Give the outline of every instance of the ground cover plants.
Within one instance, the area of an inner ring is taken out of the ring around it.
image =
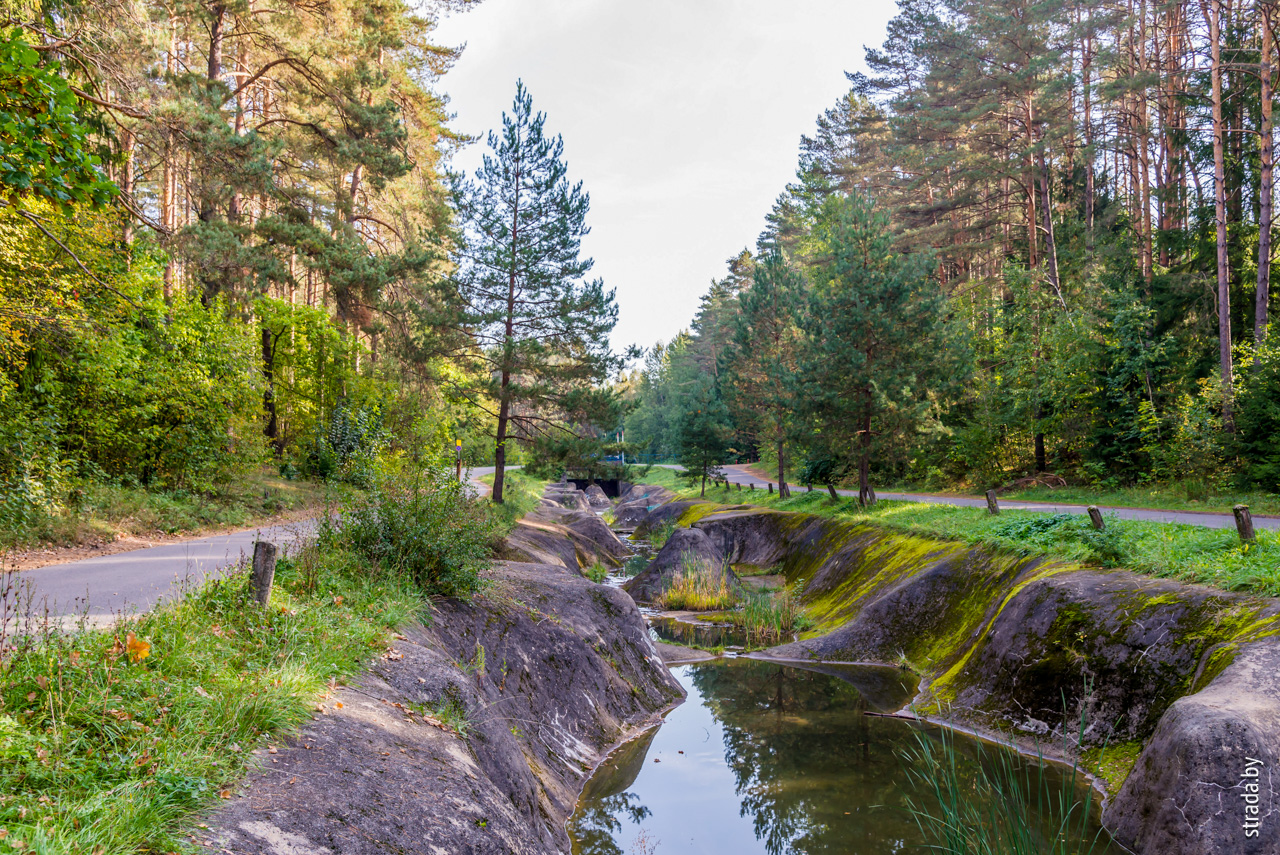
[[[671,578],[668,585],[655,599],[655,604],[662,608],[674,610],[711,611],[730,607],[736,602],[737,596],[730,584],[728,575],[721,567],[686,556],[682,566]]]
[[[429,611],[429,595],[473,591],[483,583],[478,572],[495,523],[444,476],[424,475],[421,481],[398,487],[377,486],[364,501],[322,524],[318,540],[280,561],[269,606],[252,605],[246,568],[190,592],[176,602],[105,628],[82,626],[66,632],[57,618],[41,618],[33,603],[21,604],[20,576],[9,575],[0,618],[0,852],[89,853],[191,851],[186,841],[193,812],[229,794],[254,750],[280,738],[325,708],[327,692],[387,648],[396,627]],[[439,712],[460,730],[466,716],[455,710]]]
[[[993,517],[983,509],[924,503],[884,500],[864,509],[853,499],[831,500],[825,491],[798,492],[789,500],[758,490],[745,493],[720,487],[708,491],[707,499],[729,503],[747,502],[767,507],[863,521],[890,529],[981,544],[1021,554],[1035,553],[1107,567],[1119,567],[1154,576],[1212,585],[1227,590],[1271,596],[1280,595],[1280,532],[1258,529],[1256,543],[1242,544],[1234,529],[1212,529],[1200,526],[1160,523],[1107,517],[1105,531],[1095,532],[1084,515],[1007,510]]]

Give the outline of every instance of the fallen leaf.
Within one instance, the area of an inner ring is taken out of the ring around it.
[[[150,656],[151,647],[150,643],[143,639],[137,638],[133,632],[127,634],[126,645],[129,661],[135,664]]]
[[[9,833],[7,829],[0,829],[0,840],[5,839]]]
[[[298,780],[296,776],[288,780],[288,784],[292,785],[293,784]]]
[[[78,667],[80,663],[81,656],[78,650],[72,650],[70,657],[70,662],[73,667]]]
[[[344,602],[344,597],[340,595],[333,597],[333,602],[335,606],[339,606]]]
[[[35,676],[35,681],[41,690],[46,690],[48,687],[48,682],[47,678],[42,675]]]
[[[34,701],[37,697],[37,693],[33,692],[27,693],[26,700],[30,702]]]
[[[200,686],[196,686],[193,691],[198,695],[204,698],[211,698],[210,694]]]
[[[229,750],[237,753],[242,751],[241,747],[237,742],[232,742],[227,746]]]
[[[231,799],[231,791],[228,789],[224,789],[219,792],[220,798],[225,799]]]
[[[278,749],[274,746],[268,746],[268,754],[278,754]]]

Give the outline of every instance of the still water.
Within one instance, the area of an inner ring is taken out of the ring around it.
[[[930,803],[924,790],[911,784],[903,754],[916,746],[916,724],[864,713],[899,709],[913,696],[915,687],[897,669],[827,665],[822,672],[739,659],[672,669],[689,694],[687,700],[668,715],[662,725],[616,751],[591,778],[569,826],[575,855],[664,855],[671,852],[722,855],[849,853],[870,855],[927,851],[926,841],[908,810],[908,794],[922,807]],[[976,741],[958,735],[956,742],[962,763],[976,770]],[[1113,852],[1102,840],[1093,849],[1093,855]],[[1085,833],[1091,842],[1097,831],[1096,821]],[[1055,787],[1068,784],[1054,771]],[[1080,786],[1080,798],[1091,798],[1086,788]]]

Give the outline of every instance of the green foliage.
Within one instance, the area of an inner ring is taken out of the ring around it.
[[[596,562],[584,570],[585,577],[598,584],[605,582],[608,578],[610,574],[610,569],[599,562]]]
[[[701,492],[705,496],[706,480],[723,476],[721,466],[730,450],[731,429],[729,413],[710,378],[702,378],[686,402],[687,409],[678,420],[678,432],[677,461],[684,469],[683,477],[687,477],[693,483],[701,482]]]
[[[59,626],[0,624],[0,826],[8,832],[5,851],[56,852],[182,851],[187,844],[187,823],[242,775],[254,751],[303,723],[334,684],[354,674],[387,643],[388,631],[411,618],[421,606],[417,594],[391,577],[367,573],[351,553],[325,553],[313,547],[279,562],[270,607],[252,607],[247,569],[207,585],[175,603],[108,628],[66,632]],[[2,593],[13,615],[12,587]]]
[[[1244,462],[1239,479],[1247,486],[1255,485],[1273,493],[1280,493],[1280,344],[1272,344],[1259,354],[1257,367],[1250,370],[1242,379],[1236,422],[1235,449]]]
[[[795,633],[805,630],[811,624],[797,600],[789,591],[785,589],[777,594],[747,592],[745,595],[739,612],[733,618],[745,630],[748,646],[765,647],[792,640]]]
[[[440,467],[430,467],[411,472],[390,474],[376,479],[367,495],[350,503],[333,526],[321,530],[322,545],[339,545],[356,553],[393,577],[415,585],[425,594],[464,597],[479,591],[483,584],[481,575],[490,557],[490,542],[497,523],[483,504],[473,501],[465,485],[458,482],[450,470]]]
[[[33,194],[68,210],[75,203],[102,205],[113,197],[117,190],[103,173],[100,157],[92,151],[92,126],[84,121],[85,107],[75,95],[57,63],[43,64],[39,53],[31,47],[20,29],[0,30],[0,187],[4,188],[0,204],[14,204],[17,199]]]

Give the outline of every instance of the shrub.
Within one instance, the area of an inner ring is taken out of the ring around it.
[[[441,468],[425,468],[402,480],[383,476],[374,483],[367,496],[354,502],[321,537],[347,547],[371,561],[384,571],[410,580],[428,595],[467,596],[481,589],[481,573],[490,558],[489,543],[497,523],[483,503],[474,500],[449,470]]]
[[[740,623],[746,633],[748,644],[755,646],[774,644],[791,638],[794,633],[808,627],[809,620],[789,591],[785,590],[776,595],[752,593],[745,598],[739,618]]]
[[[736,598],[729,584],[728,576],[720,566],[702,560],[686,557],[683,567],[672,578],[666,590],[659,594],[655,601],[658,606],[669,609],[686,609],[694,611],[710,611],[732,606]]]

